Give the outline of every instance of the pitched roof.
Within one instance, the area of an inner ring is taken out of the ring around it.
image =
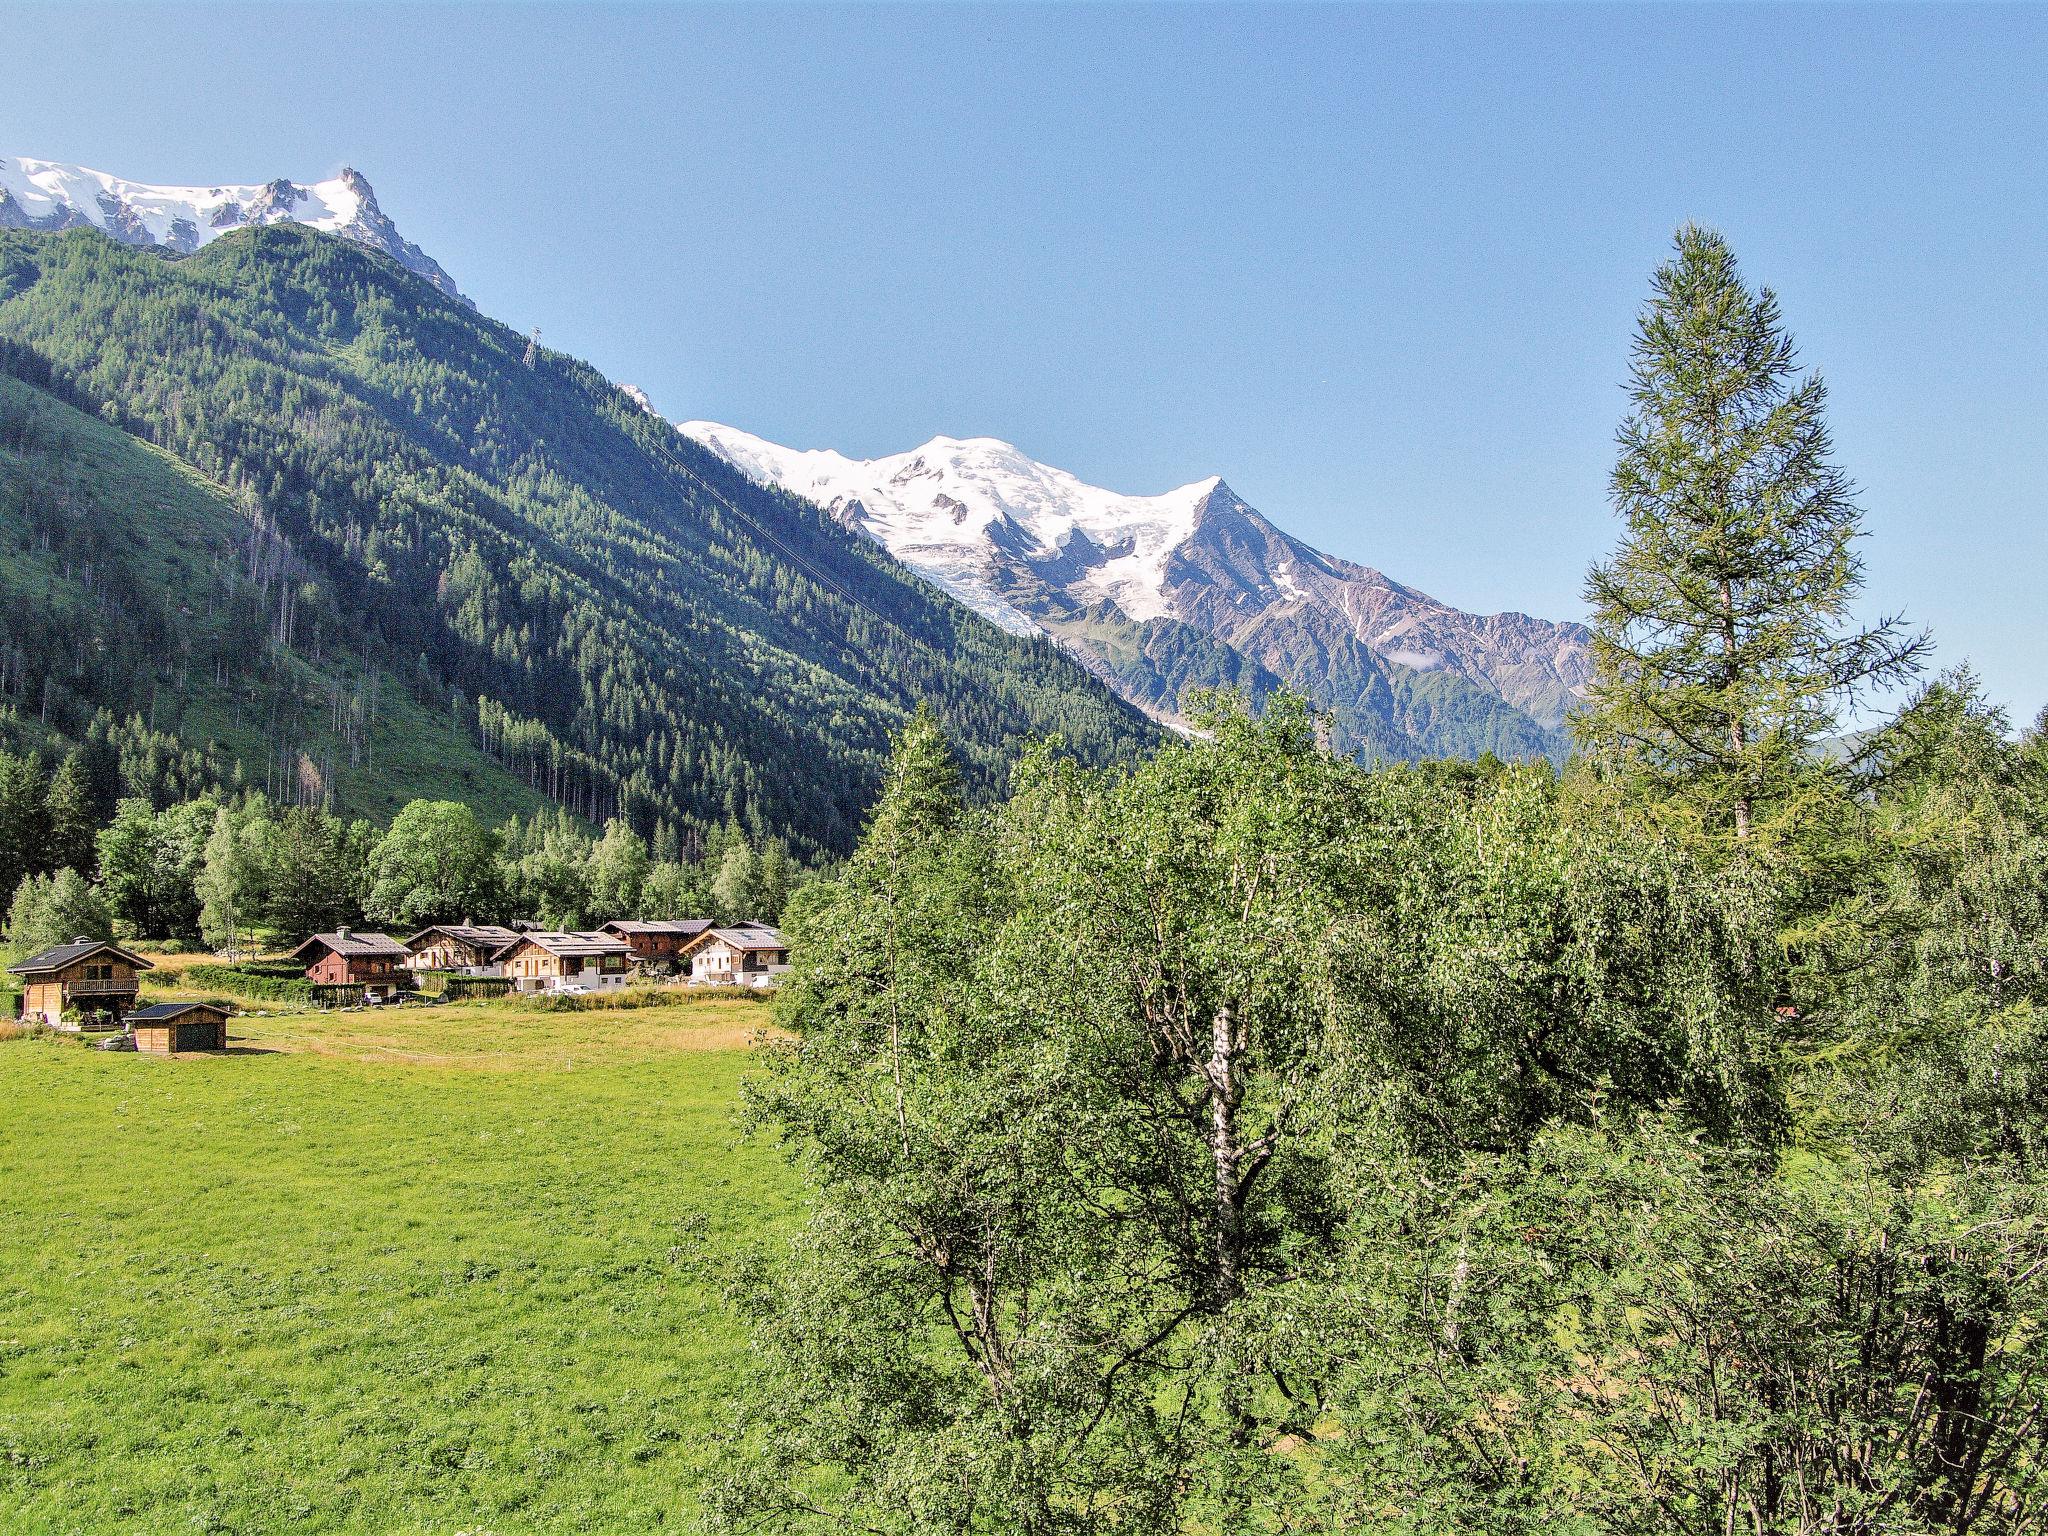
[[[44,950],[8,967],[10,973],[27,975],[58,970],[100,951],[107,951],[140,969],[154,968],[151,961],[127,951],[108,941],[79,938]]]
[[[185,1001],[153,1004],[130,1012],[126,1017],[129,1023],[162,1022],[175,1019],[196,1010],[204,1010],[225,1015],[226,1010],[219,1005],[198,1001]]]
[[[348,958],[381,957],[403,957],[406,953],[405,947],[382,932],[357,932],[351,931],[311,935],[291,953],[294,960],[316,945]]]
[[[611,954],[630,955],[630,947],[622,940],[602,931],[533,931],[519,936],[518,942],[533,944],[563,958],[579,958]]]
[[[417,949],[435,934],[445,935],[458,941],[489,949],[505,946],[515,941],[520,935],[511,928],[492,925],[459,924],[455,925],[434,925],[420,931],[404,941],[404,946],[409,950]]]
[[[766,925],[750,923],[709,929],[699,942],[715,938],[738,950],[747,951],[770,950],[787,950],[787,942],[777,930]]]
[[[604,923],[603,930],[623,936],[646,935],[675,935],[681,937],[693,937],[713,926],[710,919],[666,920],[621,920]]]

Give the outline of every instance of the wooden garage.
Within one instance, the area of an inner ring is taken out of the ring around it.
[[[157,1054],[172,1054],[191,1051],[219,1051],[227,1048],[227,1012],[217,1005],[201,1002],[156,1004],[131,1012],[128,1021],[138,1051]]]

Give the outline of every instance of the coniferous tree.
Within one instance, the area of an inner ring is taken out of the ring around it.
[[[49,867],[46,780],[37,758],[0,752],[0,888],[12,892],[27,875],[45,872]]]
[[[362,880],[372,836],[367,824],[358,823],[354,829],[316,807],[292,807],[279,818],[271,846],[271,862],[265,883],[267,922],[281,934],[291,937],[327,930],[356,917],[360,909]]]
[[[81,753],[72,752],[51,778],[46,799],[46,813],[50,862],[57,868],[70,868],[89,874],[93,867],[96,820],[92,789]]]
[[[707,905],[701,866],[665,861],[652,864],[643,886],[642,899],[642,916],[654,920],[675,920],[702,916]]]
[[[769,841],[762,851],[758,871],[759,886],[757,903],[759,920],[772,923],[779,919],[786,905],[797,878],[797,867],[785,842],[778,838]]]
[[[1728,244],[1712,231],[1689,225],[1678,232],[1674,257],[1657,271],[1634,344],[1630,393],[1633,409],[1621,427],[1610,495],[1626,529],[1610,561],[1592,568],[1585,591],[1594,616],[1595,681],[1575,729],[1588,745],[1689,801],[1706,824],[1746,842],[1857,689],[1902,678],[1914,669],[1926,643],[1892,619],[1856,629],[1849,614],[1862,583],[1859,515],[1849,477],[1833,463],[1819,376],[1796,376],[1794,347],[1773,292],[1746,286]]]

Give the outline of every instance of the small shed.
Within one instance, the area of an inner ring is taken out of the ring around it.
[[[199,1050],[225,1050],[227,1046],[227,1012],[219,1006],[203,1002],[155,1004],[130,1012],[128,1021],[138,1052],[168,1054]]]

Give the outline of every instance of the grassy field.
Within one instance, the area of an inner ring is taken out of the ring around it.
[[[772,1148],[737,1144],[730,1113],[762,1007],[746,1000],[694,1000],[643,1010],[547,1013],[511,1002],[235,1018],[228,1056],[152,1059],[37,1038],[0,1042],[0,1275],[0,1532],[635,1532],[687,1526],[693,1488],[716,1459],[723,1385],[742,1347],[704,1275],[704,1259],[770,1233],[783,1213],[783,1169]]]

